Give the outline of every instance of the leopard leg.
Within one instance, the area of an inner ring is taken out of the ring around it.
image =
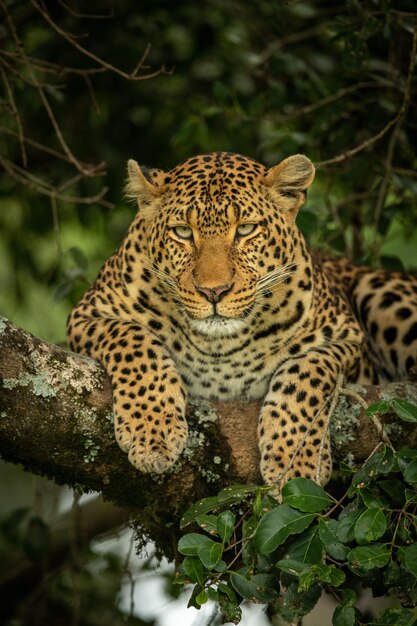
[[[261,472],[266,484],[276,485],[278,493],[286,481],[293,477],[302,476],[324,484],[330,479],[332,467],[329,430],[328,425],[332,409],[332,399],[337,392],[337,388],[343,381],[346,368],[343,357],[344,349],[340,342],[335,348],[330,345],[323,348],[312,349],[305,354],[290,359],[280,366],[273,377],[261,411],[258,431],[261,456]]]
[[[170,469],[181,453],[187,441],[188,429],[185,417],[186,395],[185,388],[172,360],[160,341],[139,324],[103,318],[95,318],[73,315],[68,327],[68,332],[71,348],[76,351],[84,353],[101,362],[112,381],[115,433],[116,439],[120,446],[128,455],[129,460],[139,471],[146,472],[163,473]]]

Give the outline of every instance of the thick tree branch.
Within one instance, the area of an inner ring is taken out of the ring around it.
[[[260,482],[258,466],[259,458],[256,433],[259,403],[217,403],[197,402],[189,406],[190,441],[182,460],[173,473],[162,477],[143,475],[133,468],[115,442],[113,432],[110,383],[102,368],[96,362],[40,340],[0,317],[0,453],[6,461],[23,464],[29,471],[48,476],[58,482],[81,488],[100,491],[104,497],[130,509],[155,539],[155,531],[166,533],[165,524],[178,518],[190,502],[210,494],[231,483],[247,483]],[[363,403],[354,397],[341,393],[332,420],[333,452],[336,459],[347,458],[359,462],[368,456],[380,440],[380,433],[370,418],[363,416]],[[388,397],[398,397],[417,401],[417,387],[411,383],[396,383],[383,388],[357,386],[356,391],[366,404]],[[392,444],[411,446],[417,442],[417,429],[396,419],[389,414],[384,417]]]

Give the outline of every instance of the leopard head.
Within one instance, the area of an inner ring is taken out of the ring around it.
[[[314,177],[314,168],[310,160],[302,155],[291,156],[269,169],[249,158],[233,154],[220,152],[190,158],[167,173],[157,170],[143,170],[132,159],[128,165],[129,177],[127,187],[127,195],[136,199],[139,205],[138,220],[146,232],[146,252],[152,266],[175,297],[194,330],[206,336],[230,335],[243,327],[265,297],[279,297],[279,286],[293,270],[297,262],[296,255],[298,230],[295,225],[296,214]]]

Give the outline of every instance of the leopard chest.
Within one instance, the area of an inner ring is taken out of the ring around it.
[[[271,377],[283,358],[282,352],[275,341],[257,343],[253,339],[243,336],[239,338],[197,343],[188,338],[181,342],[177,340],[172,343],[170,352],[191,396],[207,399],[228,401],[235,400],[252,400],[262,398],[266,395]]]
[[[187,352],[184,358],[175,358],[177,367],[184,381],[191,396],[200,398],[222,400],[226,401],[239,399],[246,400],[261,398],[266,394],[269,381],[275,367],[275,361],[269,356],[257,357],[244,352],[234,357],[225,357],[221,355],[205,357]]]

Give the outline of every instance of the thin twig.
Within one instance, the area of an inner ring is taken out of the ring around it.
[[[23,126],[19,112],[14,98],[13,91],[10,85],[7,75],[1,66],[0,71],[7,95],[9,99],[12,115],[14,117],[18,130],[18,134],[21,153],[23,166],[27,169],[27,155],[24,142],[24,135]]]
[[[18,166],[0,155],[0,163],[8,173],[11,176],[27,187],[51,198],[52,197],[65,202],[90,205],[91,204],[98,203],[109,208],[113,206],[112,204],[103,199],[108,190],[108,187],[103,187],[96,195],[84,197],[76,196],[68,196],[60,194],[55,188],[18,167]]]
[[[396,124],[391,135],[388,145],[387,153],[385,161],[385,174],[382,182],[380,186],[377,201],[375,207],[375,219],[374,228],[377,233],[389,183],[392,177],[393,169],[393,160],[395,147],[399,137],[399,133],[403,122],[405,118],[410,104],[411,92],[411,85],[416,61],[417,45],[417,21],[413,33],[413,38],[406,84],[403,104]]]
[[[389,132],[406,114],[410,103],[412,78],[416,59],[417,37],[417,25],[416,23],[413,33],[413,41],[410,56],[409,70],[405,87],[403,100],[400,108],[396,116],[389,121],[380,131],[357,146],[346,151],[330,159],[316,163],[316,167],[323,167],[342,162],[346,160],[374,144]]]
[[[24,135],[23,141],[27,144],[49,155],[66,162],[69,163],[69,160],[65,154],[38,142]],[[0,133],[8,134],[15,137],[19,137],[18,134],[5,127],[0,126]]]
[[[316,26],[305,31],[292,33],[289,35],[273,42],[268,45],[265,49],[258,57],[256,61],[256,65],[261,65],[265,63],[274,53],[284,48],[285,46],[300,42],[320,33],[321,31],[321,26]]]
[[[325,97],[313,103],[296,109],[283,114],[262,115],[261,119],[265,121],[281,122],[293,119],[302,116],[307,115],[344,97],[348,95],[364,89],[387,89],[388,85],[385,83],[366,82],[364,81],[348,87],[342,88],[336,92]],[[260,119],[259,117],[251,116],[244,116],[244,120],[254,121]]]
[[[73,9],[62,0],[58,0],[59,4],[69,13],[75,17],[89,19],[108,19],[112,18],[114,14],[113,11],[107,15],[103,14],[86,14],[78,12],[74,9]]]
[[[63,253],[60,229],[56,196],[51,196],[50,198],[52,213],[53,227],[54,231],[57,250],[57,260],[61,259]]]
[[[83,46],[76,40],[74,35],[70,34],[65,31],[57,24],[52,19],[47,11],[35,0],[30,0],[34,7],[51,27],[61,36],[84,55],[90,58],[99,65],[117,74],[130,81],[146,80],[165,73],[171,73],[163,65],[160,69],[145,75],[138,76],[137,73],[142,67],[138,63],[135,68],[134,72],[130,73],[130,74],[107,62],[93,53]],[[141,60],[144,60],[143,55]]]
[[[103,73],[107,71],[105,67],[91,68],[78,68],[67,66],[65,66],[32,56],[31,55],[30,60],[33,68],[42,72],[62,76],[66,74],[92,75]],[[17,63],[24,63],[21,54],[13,51],[0,50],[1,55]]]
[[[57,138],[69,160],[74,166],[78,170],[85,176],[89,177],[97,175],[102,168],[102,164],[85,166],[77,159],[71,150],[66,141],[47,97],[45,93],[44,88],[39,82],[32,67],[30,60],[27,56],[22,42],[18,34],[11,16],[3,0],[1,0],[0,5],[5,13],[8,25],[16,44],[17,49],[20,51],[20,55],[24,62],[31,80],[36,89],[56,134]]]

